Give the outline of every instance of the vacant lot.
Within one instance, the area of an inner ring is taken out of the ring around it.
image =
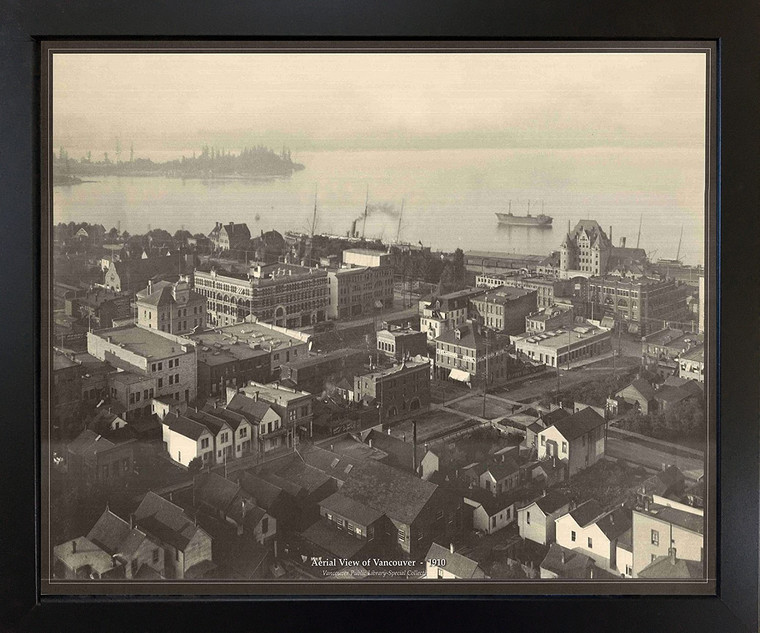
[[[417,432],[418,442],[423,442],[429,438],[440,435],[463,426],[468,421],[466,417],[455,413],[443,410],[435,410],[427,413],[416,418],[417,424]],[[413,434],[412,420],[407,420],[392,428],[390,433],[394,436],[405,440],[411,442]]]
[[[513,409],[509,404],[493,398],[487,398],[485,416],[483,414],[483,397],[481,393],[480,395],[474,395],[465,399],[449,405],[453,409],[460,411],[468,415],[483,417],[487,419],[493,419],[512,414]]]

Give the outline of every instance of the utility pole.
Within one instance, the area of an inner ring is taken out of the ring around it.
[[[489,330],[484,329],[485,343],[485,371],[483,393],[483,412],[482,417],[486,419],[487,390],[488,386],[489,370]]]

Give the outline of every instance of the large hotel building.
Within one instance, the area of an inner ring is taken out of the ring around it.
[[[302,327],[326,320],[329,297],[327,274],[326,270],[279,263],[252,266],[248,275],[212,269],[208,271],[199,270],[195,272],[194,284],[197,292],[207,298],[208,324],[215,326],[225,326],[243,321],[248,314],[253,314],[261,321],[284,327]]]

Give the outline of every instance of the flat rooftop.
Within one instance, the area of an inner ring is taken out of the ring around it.
[[[419,369],[421,367],[429,368],[429,363],[424,361],[418,362],[406,360],[399,365],[395,365],[389,368],[382,369],[362,374],[362,378],[381,378],[396,374],[402,373],[403,371]]]
[[[304,341],[279,331],[274,330],[257,323],[241,323],[193,334],[189,338],[198,344],[199,361],[209,364],[220,364],[235,360],[244,360],[267,355],[271,352],[280,349],[287,349],[296,345],[302,345]]]
[[[153,329],[145,328],[138,325],[131,324],[123,326],[98,330],[92,334],[104,340],[110,339],[111,343],[145,358],[162,358],[183,353],[181,345],[187,345],[194,349],[193,343],[188,339],[168,334],[160,333]]]
[[[605,328],[601,328],[588,324],[577,324],[572,327],[563,327],[555,330],[532,335],[524,334],[514,337],[517,343],[526,343],[547,348],[556,349],[567,346],[568,344],[590,339],[603,334],[609,334],[609,330]]]
[[[472,298],[474,302],[498,303],[503,304],[519,299],[528,295],[536,291],[524,288],[505,286],[487,291],[484,295]]]
[[[286,387],[277,383],[266,383],[268,384],[257,383],[253,381],[241,389],[246,396],[253,397],[257,393],[260,398],[269,402],[275,402],[285,404],[293,400],[311,396],[310,393]]]

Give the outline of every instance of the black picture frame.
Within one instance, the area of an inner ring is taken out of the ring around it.
[[[252,3],[244,6],[225,0],[189,11],[179,2],[165,2],[159,7],[146,2],[104,6],[88,0],[80,2],[30,2],[4,7],[0,86],[5,97],[0,126],[3,162],[2,195],[4,228],[0,270],[9,301],[2,337],[3,360],[9,365],[2,385],[7,453],[1,464],[6,518],[2,531],[4,622],[11,629],[155,630],[167,626],[250,630],[253,622],[276,616],[279,629],[306,623],[351,627],[352,617],[393,627],[421,623],[440,626],[461,616],[468,626],[505,619],[517,625],[610,628],[614,630],[757,630],[758,613],[758,383],[756,267],[748,256],[757,240],[757,150],[760,139],[756,109],[760,60],[756,35],[758,8],[746,0],[697,6],[684,2],[657,3],[649,0],[627,7],[593,1],[571,6],[555,2],[521,7],[512,4],[482,3],[477,9],[452,2],[384,3]],[[701,598],[534,598],[413,600],[399,605],[397,600],[244,604],[239,600],[218,604],[162,599],[162,608],[139,601],[38,600],[36,537],[38,459],[36,431],[39,358],[39,141],[39,39],[89,38],[328,38],[615,39],[705,39],[719,42],[719,231],[720,248],[719,371],[720,416],[719,573],[718,596]]]

